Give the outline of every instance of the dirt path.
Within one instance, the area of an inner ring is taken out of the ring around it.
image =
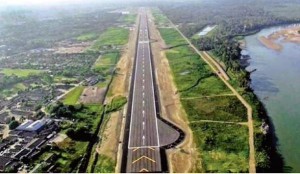
[[[218,73],[222,73],[221,74],[225,80],[228,80],[226,81],[230,80],[229,76],[227,74],[218,62],[213,58],[205,51],[202,52],[204,53],[200,56],[204,57],[212,63],[213,63],[214,66],[218,69]]]
[[[213,123],[228,124],[237,124],[244,125],[248,126],[248,122],[236,122],[222,121],[208,120],[199,120],[195,121],[191,121],[190,123],[195,123],[204,122]]]
[[[253,113],[252,107],[250,105],[229,83],[219,72],[212,64],[207,58],[205,52],[200,52],[180,30],[169,20],[169,21],[171,24],[181,35],[189,44],[195,51],[195,52],[201,56],[201,57],[211,68],[226,85],[237,97],[247,109],[248,122],[249,132],[249,150],[250,148],[249,157],[249,172],[252,173],[256,173],[255,151],[254,142],[254,132],[252,115]]]
[[[101,136],[102,136],[102,140],[101,144],[99,144],[96,150],[99,154],[102,154],[106,156],[111,158],[114,161],[116,161],[117,157],[118,149],[117,150],[119,137],[118,135],[120,132],[121,117],[119,112],[115,112],[108,115],[106,116],[110,118],[105,126],[105,127],[104,131]]]
[[[189,97],[181,98],[181,100],[191,100],[195,99],[208,98],[215,97],[230,96],[235,96],[235,94],[222,94],[218,95],[211,95],[207,96],[195,97]]]
[[[179,127],[185,132],[186,136],[185,140],[175,149],[168,150],[167,152],[170,172],[186,173],[194,171],[196,166],[201,161],[197,161],[199,155],[195,147],[196,147],[193,139],[193,135],[191,129],[189,128],[187,116],[183,108],[182,108],[179,96],[176,92],[177,91],[169,64],[168,60],[163,49],[166,46],[161,36],[154,23],[153,17],[150,10],[148,10],[148,14],[150,21],[149,23],[150,37],[153,42],[151,44],[154,61],[155,64],[156,76],[160,94],[160,98],[162,117],[171,122]]]

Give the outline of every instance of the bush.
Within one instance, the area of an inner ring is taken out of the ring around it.
[[[19,122],[18,122],[14,120],[10,122],[9,125],[9,129],[12,130],[18,127],[19,126]]]
[[[66,131],[66,133],[68,136],[69,137],[73,140],[80,141],[90,141],[92,136],[92,134],[90,133],[88,128],[86,127],[81,126],[76,129],[71,128]]]

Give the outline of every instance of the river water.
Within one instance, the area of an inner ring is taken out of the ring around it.
[[[252,83],[252,87],[265,106],[274,125],[276,134],[278,138],[279,149],[285,160],[287,166],[293,167],[293,172],[300,172],[300,44],[288,43],[281,43],[285,47],[280,52],[269,49],[264,46],[259,42],[258,37],[263,36],[267,36],[273,32],[279,30],[281,27],[274,27],[265,29],[254,35],[248,36],[245,38],[247,46],[247,51],[251,58],[249,61],[250,65],[247,69],[249,70],[258,69],[251,75]]]

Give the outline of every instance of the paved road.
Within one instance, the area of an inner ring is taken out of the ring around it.
[[[153,75],[150,48],[147,18],[146,13],[142,12],[140,16],[139,36],[138,37],[134,76],[132,97],[131,108],[131,115],[128,140],[127,162],[126,167],[126,172],[158,172],[162,171],[159,136],[158,129],[157,113],[154,92]]]

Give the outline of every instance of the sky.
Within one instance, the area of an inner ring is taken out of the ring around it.
[[[84,2],[86,2],[86,0],[0,0],[0,6],[13,6],[18,5],[16,6],[22,5],[20,6],[27,5],[25,6],[40,5],[45,5],[49,6],[50,5],[63,4],[70,3],[74,4]],[[110,1],[108,0],[98,0],[99,2],[102,1]]]

